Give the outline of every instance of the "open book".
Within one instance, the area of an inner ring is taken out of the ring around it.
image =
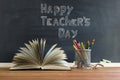
[[[16,53],[16,54],[13,59],[14,66],[10,68],[11,70],[24,69],[41,69],[56,70],[71,70],[67,61],[64,60],[68,58],[67,57],[63,50],[59,47],[55,47],[58,45],[56,44],[55,44],[50,48],[46,54],[44,54],[46,41],[45,39],[41,39],[40,42],[38,39],[36,40],[29,41],[29,44],[26,44],[25,42],[25,47],[21,47],[19,51],[18,49],[19,53]]]

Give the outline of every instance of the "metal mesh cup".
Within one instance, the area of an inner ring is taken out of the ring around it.
[[[86,68],[90,67],[91,59],[91,49],[86,49],[80,52],[82,56],[82,58],[78,56],[78,52],[77,54],[78,51],[75,51],[75,63],[78,69],[79,68]]]

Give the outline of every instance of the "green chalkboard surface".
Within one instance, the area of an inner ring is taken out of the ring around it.
[[[112,61],[113,62],[120,62],[120,10],[120,0],[0,0],[0,62],[11,62],[14,54],[18,52],[19,47],[23,47],[25,42],[26,43],[30,40],[35,39],[39,39],[43,38],[47,39],[47,42],[46,51],[54,44],[56,43],[64,50],[68,57],[68,61],[73,61],[74,59],[74,53],[72,40],[75,39],[79,41],[87,42],[87,40],[92,40],[94,37],[96,40],[94,47],[93,45],[92,54],[92,62],[97,62],[101,60],[102,59],[107,59]]]

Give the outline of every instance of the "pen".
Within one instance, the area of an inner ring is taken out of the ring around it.
[[[87,42],[86,49],[89,49],[90,47],[90,41],[88,40]]]
[[[90,46],[90,48],[91,50],[95,42],[95,39],[93,39]]]
[[[83,58],[81,52],[74,46],[76,45],[73,45],[74,48],[76,52],[80,59],[81,61]]]
[[[76,40],[73,40],[73,42],[77,49],[81,49],[80,46]]]
[[[83,41],[82,43],[81,41],[81,46],[84,51],[85,48]]]

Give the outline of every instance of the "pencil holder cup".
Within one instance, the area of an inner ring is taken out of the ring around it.
[[[90,65],[91,63],[91,49],[84,49],[86,50],[79,51],[75,51],[75,63],[78,69],[79,68],[83,68],[87,69],[91,67]]]

